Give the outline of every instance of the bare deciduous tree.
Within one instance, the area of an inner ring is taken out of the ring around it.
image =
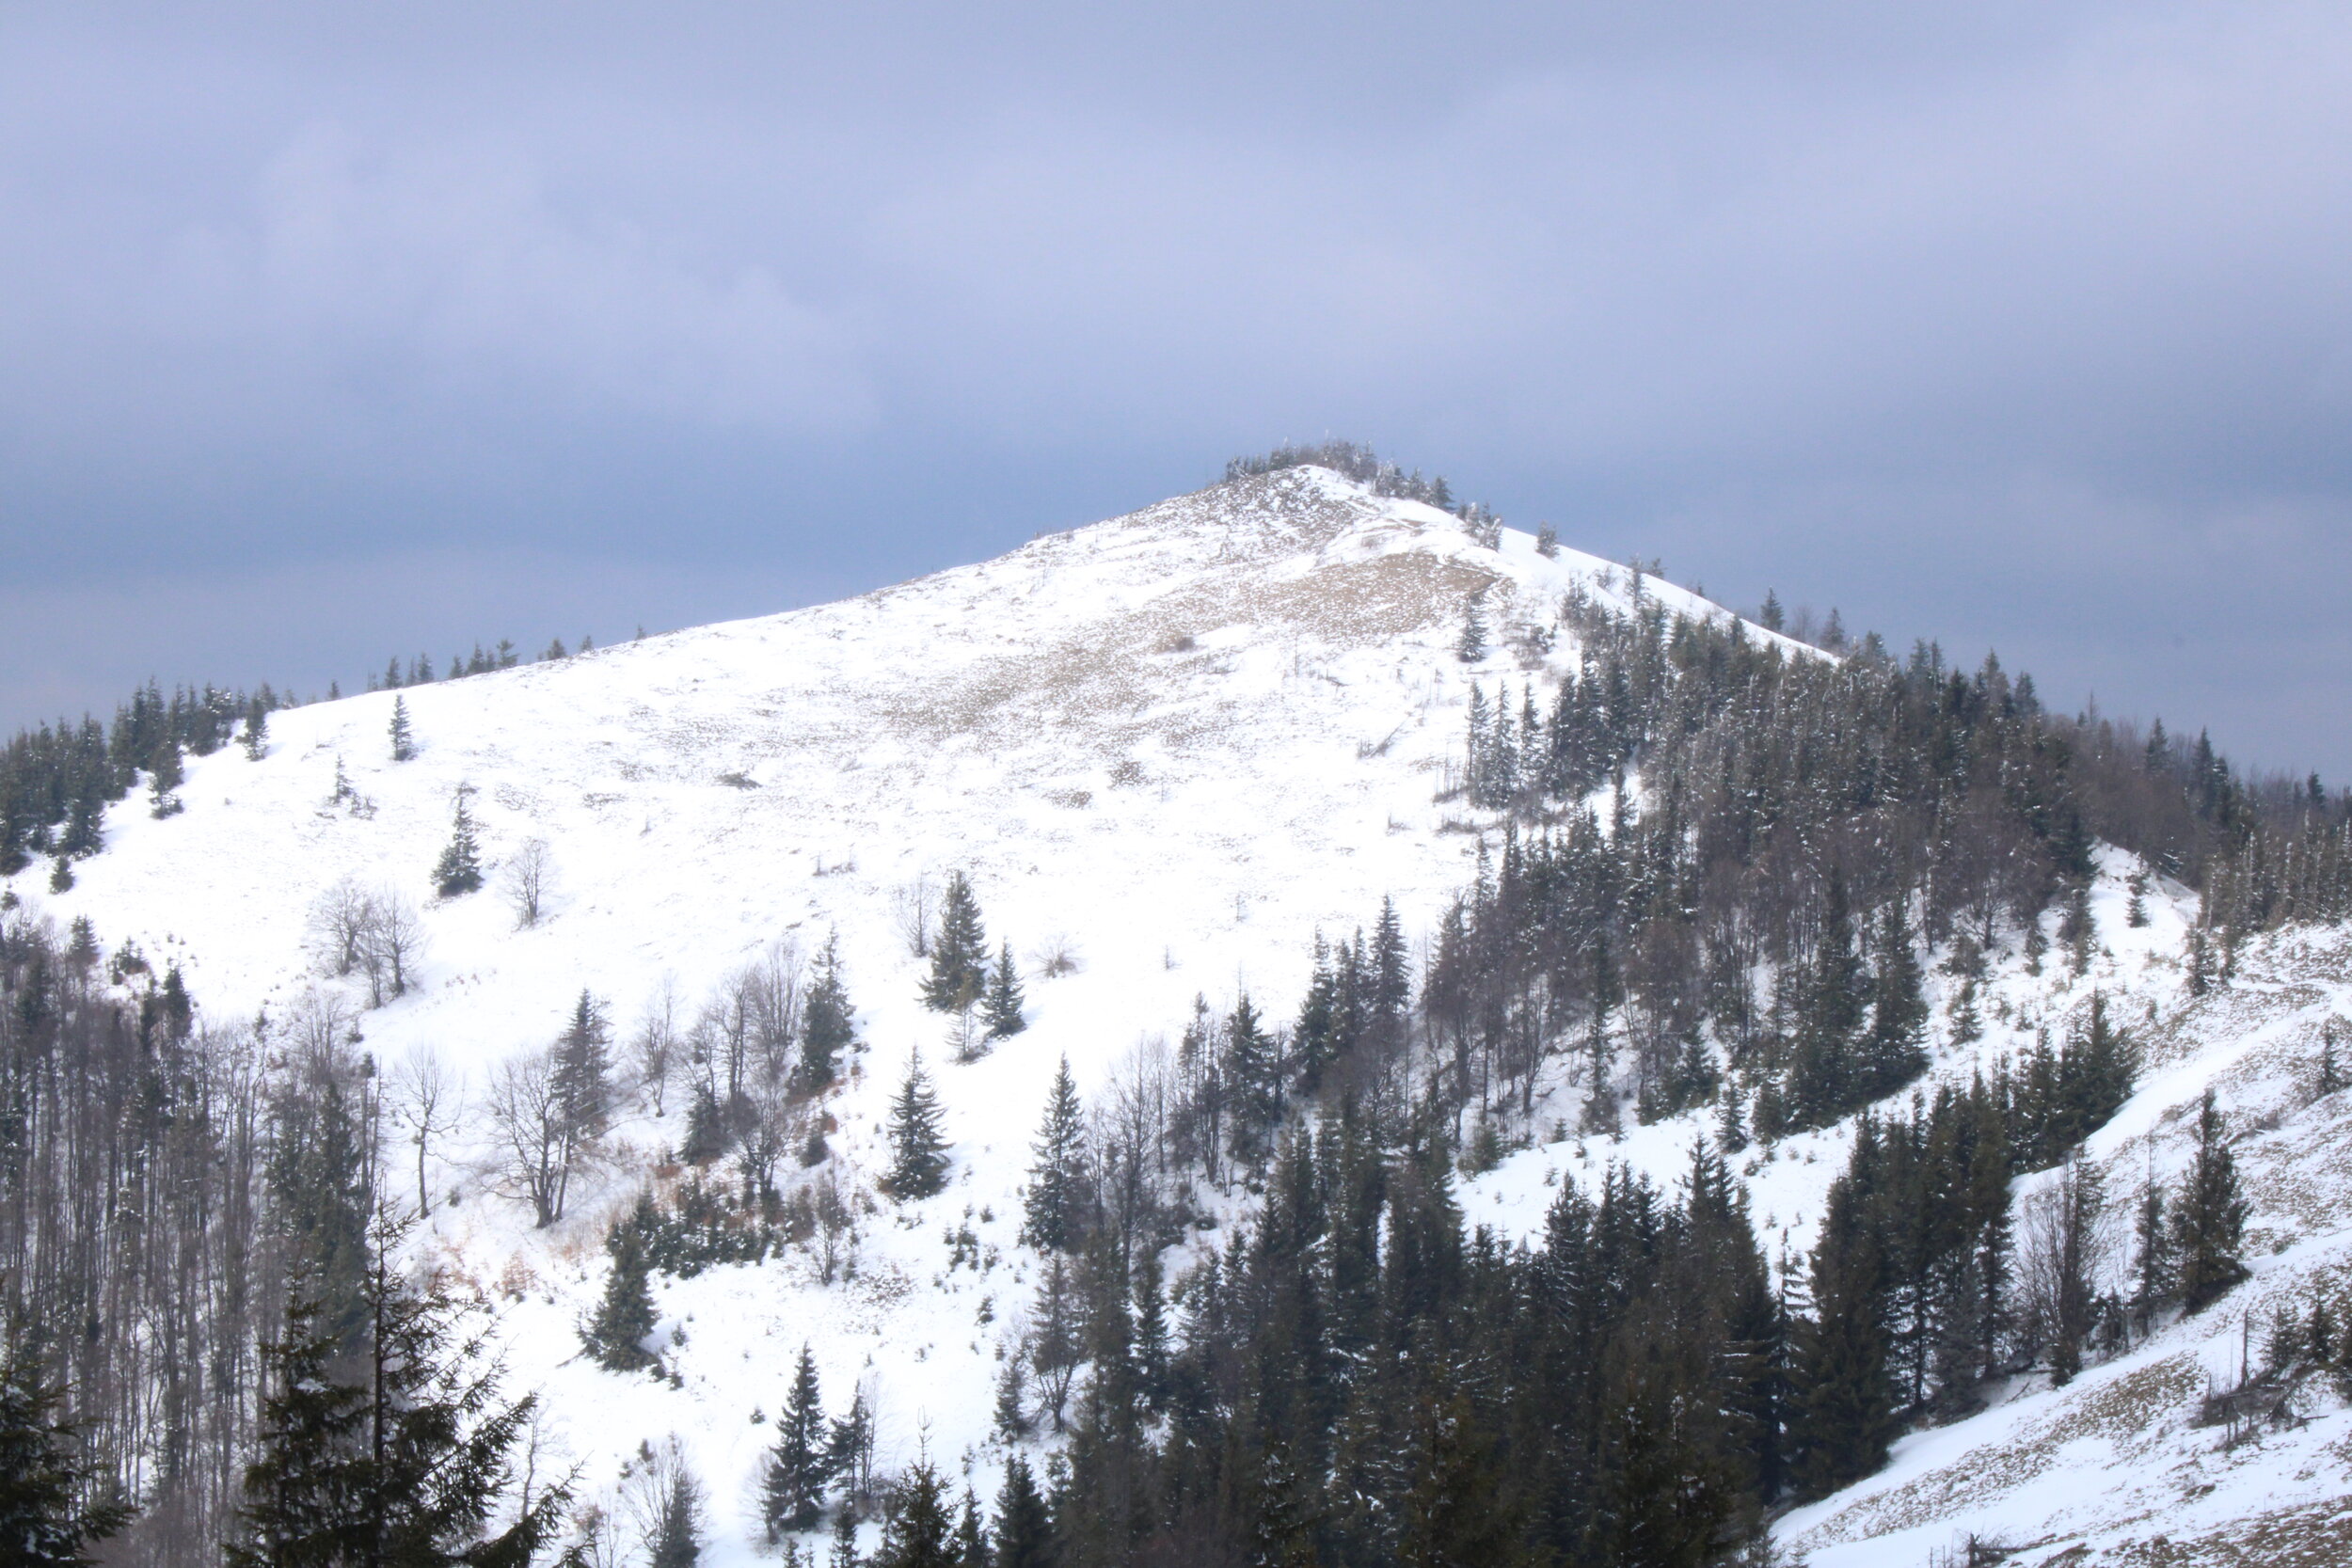
[[[854,1214],[844,1199],[830,1170],[820,1175],[814,1187],[813,1197],[821,1281],[829,1286],[855,1255],[856,1232]]]
[[[366,897],[366,914],[359,932],[359,963],[369,981],[372,1006],[377,1006],[405,994],[410,984],[412,969],[425,948],[425,929],[413,905],[395,890],[385,889]]]
[[[516,915],[518,929],[534,927],[542,918],[552,872],[550,847],[546,840],[535,837],[524,840],[501,869],[501,887]]]
[[[363,964],[366,935],[373,918],[373,897],[348,877],[332,885],[313,902],[308,927],[323,972],[339,977],[348,975]]]
[[[911,955],[917,958],[930,957],[934,915],[934,896],[927,878],[918,878],[914,882],[898,888],[893,895],[893,914],[898,929]]]
[[[566,1114],[565,1098],[559,1087],[551,1051],[520,1055],[501,1063],[490,1078],[489,1112],[505,1177],[533,1207],[535,1225],[544,1228],[562,1217],[568,1185],[582,1149]]]
[[[665,974],[657,990],[646,1005],[631,1044],[631,1052],[640,1087],[648,1094],[654,1117],[663,1116],[667,1091],[679,1068],[682,1043],[677,1027],[679,1002],[675,975]]]
[[[447,1069],[437,1052],[428,1046],[412,1054],[393,1074],[397,1115],[407,1128],[416,1151],[416,1176],[420,1215],[429,1212],[431,1206],[426,1178],[430,1140],[453,1129],[463,1119],[462,1087]]]
[[[2048,1186],[2031,1196],[2024,1209],[2019,1272],[2025,1291],[2024,1327],[2028,1342],[2046,1352],[2055,1383],[2064,1384],[2082,1369],[2084,1348],[2097,1323],[2100,1307],[2099,1288],[2116,1251],[2114,1230],[2106,1204],[2102,1174],[2076,1152]]]

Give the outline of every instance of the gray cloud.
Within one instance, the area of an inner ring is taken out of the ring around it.
[[[0,718],[107,697],[123,669],[314,683],[373,666],[390,647],[742,612],[946,563],[1200,482],[1231,450],[1327,432],[1366,436],[1592,548],[1653,555],[1735,603],[1779,591],[1975,657],[1988,641],[2037,667],[2052,698],[2165,714],[2265,763],[2352,772],[2343,583],[2351,565],[2352,19],[2329,6],[1884,6],[998,8],[415,5],[304,19],[262,6],[16,7],[0,19],[0,600],[75,608],[9,632]],[[399,631],[370,575],[427,560],[470,585]],[[298,626],[221,589],[292,573],[309,602],[365,608]]]

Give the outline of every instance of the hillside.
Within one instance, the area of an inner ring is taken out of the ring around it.
[[[179,966],[206,1020],[288,1034],[300,1019],[348,1018],[385,1073],[432,1052],[467,1080],[471,1115],[428,1152],[429,1246],[495,1304],[514,1385],[545,1390],[548,1436],[599,1496],[647,1444],[675,1433],[710,1493],[711,1564],[756,1560],[758,1472],[804,1340],[835,1406],[860,1387],[879,1416],[878,1466],[894,1470],[923,1451],[990,1497],[1005,1449],[991,1433],[999,1368],[1039,1281],[1039,1255],[1017,1241],[1032,1132],[1061,1059],[1094,1100],[1184,1027],[1199,995],[1221,1012],[1245,992],[1279,1022],[1298,1011],[1315,942],[1365,928],[1392,898],[1420,966],[1447,907],[1499,847],[1504,818],[1460,797],[1470,693],[1549,686],[1582,654],[1562,595],[1727,622],[1728,612],[1665,583],[1506,529],[1487,548],[1447,514],[1304,467],[1243,479],[841,604],[645,639],[564,660],[278,712],[258,762],[230,748],[189,762],[180,815],[153,818],[138,796],[108,814],[105,847],[57,895],[34,868],[8,884],[25,911]],[[2233,1444],[2235,1431],[2190,1424],[2209,1381],[2234,1382],[2242,1343],[2260,1355],[2270,1311],[2319,1280],[2352,1283],[2352,1094],[2313,1099],[2312,1073],[2328,1021],[2352,1017],[2352,943],[2341,929],[2292,930],[2245,944],[2228,987],[2192,996],[2184,967],[2195,895],[2159,878],[2137,927],[2124,914],[2140,864],[2106,846],[2088,897],[2096,934],[2082,972],[1997,942],[1975,994],[1982,1037],[1954,1042],[1954,975],[1929,965],[1929,1079],[1957,1085],[2080,1020],[2095,990],[2140,1044],[2134,1094],[2087,1146],[2119,1195],[2183,1167],[2200,1095],[2218,1093],[2252,1199],[2249,1284],[2057,1390],[2037,1373],[2013,1379],[1983,1413],[1904,1437],[1887,1470],[1784,1518],[1776,1537],[1818,1565],[1922,1562],[1969,1529],[2020,1547],[2023,1562],[2318,1562],[2352,1525],[2352,1417],[2319,1381],[2301,1394],[2302,1425]],[[861,1202],[853,1272],[829,1279],[815,1244],[656,1284],[664,1375],[607,1373],[581,1354],[578,1328],[604,1286],[606,1229],[649,1182],[675,1190],[687,1097],[630,1094],[559,1222],[542,1229],[501,1181],[485,1110],[496,1065],[549,1044],[584,990],[610,1011],[619,1049],[666,995],[682,1029],[749,964],[800,970],[834,936],[864,1049],[832,1098],[829,1177]],[[1530,1143],[1458,1183],[1463,1213],[1513,1241],[1534,1237],[1564,1178],[1590,1188],[1617,1161],[1670,1185],[1717,1123],[1710,1107],[1584,1137],[1586,1091],[1564,1064],[1531,1086]],[[973,1062],[951,1061],[946,1019],[922,1007],[907,911],[961,869],[1025,974],[1029,1025]],[[1801,1260],[1853,1134],[1851,1117],[1737,1156],[1768,1253]],[[358,980],[329,975],[312,913],[344,882],[412,906],[421,932],[403,993],[374,1007]],[[903,1205],[876,1197],[889,1101],[916,1047],[937,1081],[954,1162],[945,1193]],[[463,790],[493,885],[443,901],[430,884]],[[1200,1195],[1207,1228],[1170,1251],[1168,1274],[1216,1249],[1256,1201],[1243,1186]],[[544,918],[520,929],[498,877],[535,839],[549,861]],[[1489,626],[1490,652],[1466,664],[1455,650],[1473,596]],[[387,739],[396,697],[413,726],[418,754],[395,763]],[[2016,1182],[2021,1214],[2048,1173]]]

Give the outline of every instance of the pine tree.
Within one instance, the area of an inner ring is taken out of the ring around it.
[[[941,1129],[941,1109],[917,1051],[911,1053],[908,1073],[893,1104],[889,1131],[893,1152],[893,1165],[884,1184],[890,1195],[903,1201],[933,1196],[943,1189],[949,1161]]]
[[[89,1568],[97,1560],[86,1548],[119,1533],[133,1516],[130,1506],[105,1494],[92,1466],[83,1458],[76,1428],[57,1418],[63,1391],[44,1381],[32,1355],[13,1344],[0,1362],[0,1544],[5,1544],[8,1562],[26,1568]]]
[[[1833,1186],[1813,1260],[1814,1318],[1799,1325],[1792,1427],[1804,1496],[1819,1498],[1883,1465],[1894,1433],[1895,1391],[1889,1370],[1883,1258],[1868,1190],[1851,1172]],[[1858,1140],[1854,1166],[1868,1169],[1869,1156]],[[1866,1118],[1863,1139],[1873,1137]]]
[[[946,1502],[946,1484],[928,1459],[920,1460],[891,1488],[886,1503],[882,1540],[872,1568],[956,1568],[958,1555],[953,1541],[954,1528]]]
[[[2135,1222],[2134,1288],[2131,1304],[2134,1318],[2142,1333],[2151,1325],[2157,1311],[2175,1295],[2176,1284],[2172,1238],[2169,1229],[2165,1188],[2152,1178],[2144,1185]]]
[[[158,819],[169,818],[185,809],[176,793],[184,780],[181,747],[176,740],[167,739],[155,752],[151,764],[151,816]]]
[[[396,696],[389,723],[390,758],[397,763],[410,760],[417,754],[410,720],[404,697]],[[397,679],[390,684],[398,685]]]
[[[704,1497],[700,1481],[686,1465],[681,1455],[675,1451],[670,1454],[658,1502],[654,1527],[647,1544],[647,1568],[696,1568],[702,1546]]]
[[[839,1054],[855,1043],[854,1010],[841,976],[836,934],[829,934],[825,946],[819,952],[814,979],[803,1007],[801,1072],[804,1085],[813,1089],[829,1085],[836,1076]]]
[[[1003,943],[993,971],[989,980],[983,1012],[988,1036],[993,1038],[1004,1038],[1019,1033],[1027,1026],[1023,1013],[1024,994],[1015,971],[1008,943]]]
[[[260,695],[251,700],[246,716],[242,738],[243,749],[248,760],[259,761],[267,753],[267,724],[270,708]]]
[[[582,988],[566,1028],[557,1041],[553,1054],[549,1086],[564,1131],[573,1142],[581,1142],[603,1133],[610,1114],[612,1094],[609,1050],[610,1031],[605,1013],[588,990]]]
[[[865,1562],[857,1549],[857,1518],[853,1512],[845,1508],[837,1513],[832,1548],[827,1560],[827,1568],[862,1568]]]
[[[1009,1459],[993,1510],[995,1568],[1054,1568],[1053,1531],[1051,1514],[1025,1455],[1016,1450]]]
[[[336,1568],[364,1563],[438,1568],[467,1563],[527,1565],[559,1532],[570,1500],[568,1482],[522,1494],[506,1527],[493,1533],[490,1522],[507,1513],[515,1487],[514,1449],[525,1437],[536,1407],[535,1395],[501,1406],[496,1370],[475,1370],[476,1343],[456,1332],[456,1307],[437,1278],[415,1288],[394,1263],[405,1228],[380,1216],[371,1242],[374,1259],[365,1286],[366,1329],[357,1382],[340,1382],[336,1337],[323,1327],[304,1284],[297,1279],[283,1337],[266,1352],[271,1392],[264,1396],[256,1455],[246,1470],[241,1538],[227,1548],[228,1568]]]
[[[1885,905],[1878,935],[1878,963],[1872,985],[1872,1014],[1865,1052],[1868,1085],[1865,1098],[1884,1098],[1912,1081],[1927,1066],[1921,1040],[1929,1011],[1923,996],[1923,979],[1905,910],[1906,899],[1899,895]]]
[[[1074,1251],[1082,1238],[1087,1213],[1086,1131],[1084,1114],[1066,1055],[1060,1061],[1037,1139],[1025,1200],[1025,1219],[1020,1240],[1047,1253]]]
[[[607,1243],[613,1264],[596,1313],[582,1331],[583,1343],[595,1360],[608,1370],[622,1372],[640,1370],[654,1364],[655,1357],[644,1347],[659,1324],[650,1289],[650,1268],[644,1237],[637,1227],[625,1221],[616,1224]]]
[[[1484,590],[1471,594],[1465,604],[1462,622],[1454,651],[1458,659],[1465,663],[1474,663],[1484,658],[1488,651],[1487,641],[1488,636],[1483,605]]]
[[[992,1568],[993,1558],[977,1497],[967,1484],[959,1516],[954,1540],[953,1560],[958,1568]]]
[[[985,994],[988,978],[984,933],[977,900],[965,873],[960,870],[951,873],[942,898],[938,927],[931,950],[931,968],[920,990],[923,1003],[932,1010],[945,1013],[961,1012],[978,1003]]]
[[[437,894],[444,898],[459,896],[478,890],[484,883],[477,839],[467,800],[469,790],[462,785],[457,793],[453,811],[452,838],[436,865],[434,879]]]
[[[2199,1311],[2249,1275],[2240,1257],[2247,1209],[2213,1090],[2208,1089],[2202,1098],[2198,1124],[2196,1155],[2173,1206],[2172,1229],[2180,1292],[2190,1312]]]
[[[777,1440],[769,1456],[762,1492],[763,1515],[771,1540],[787,1532],[811,1529],[820,1521],[825,1493],[832,1478],[832,1461],[826,1447],[827,1426],[822,1408],[817,1370],[810,1348],[803,1343],[786,1409],[780,1419]]]
[[[855,1390],[849,1413],[831,1423],[827,1450],[829,1465],[846,1503],[864,1502],[870,1495],[870,1468],[875,1438],[874,1418],[863,1388]],[[852,1517],[853,1510],[845,1506],[841,1516]]]
[[[2336,1024],[2331,1021],[2323,1027],[2321,1049],[2315,1074],[2315,1098],[2326,1098],[2337,1092],[2344,1086],[2344,1075],[2337,1055]]]

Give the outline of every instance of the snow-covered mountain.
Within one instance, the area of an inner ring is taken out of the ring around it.
[[[1683,590],[1506,529],[1487,546],[1447,514],[1305,467],[1241,480],[840,604],[692,630],[402,692],[418,754],[392,760],[390,691],[277,713],[260,761],[230,749],[190,762],[180,814],[157,820],[136,797],[108,816],[106,848],[59,895],[28,871],[11,883],[21,900],[177,963],[211,1018],[286,1017],[342,994],[380,1062],[435,1051],[482,1092],[494,1063],[548,1045],[583,989],[609,1006],[621,1034],[667,993],[688,1013],[730,974],[779,948],[807,956],[834,933],[866,1050],[833,1106],[837,1161],[868,1186],[886,1162],[882,1121],[910,1050],[921,1048],[938,1082],[956,1165],[943,1196],[866,1211],[853,1275],[826,1285],[805,1253],[659,1283],[670,1379],[606,1373],[582,1357],[577,1328],[603,1283],[603,1230],[682,1137],[682,1116],[634,1102],[564,1220],[544,1230],[497,1184],[479,1115],[433,1153],[430,1243],[497,1300],[514,1382],[544,1389],[553,1440],[582,1463],[590,1490],[610,1484],[644,1441],[677,1433],[712,1494],[713,1562],[755,1556],[756,1476],[802,1342],[812,1344],[829,1393],[865,1386],[879,1413],[883,1465],[928,1451],[989,1491],[997,1454],[988,1436],[998,1357],[1033,1283],[1034,1257],[1015,1243],[1030,1137],[1059,1060],[1093,1093],[1141,1043],[1181,1028],[1198,993],[1222,1006],[1245,990],[1279,1018],[1296,1006],[1313,938],[1367,926],[1391,896],[1409,933],[1430,932],[1495,824],[1455,795],[1470,696],[1574,667],[1579,645],[1558,612],[1564,594],[1727,616]],[[2179,961],[2193,903],[2159,883],[2143,927],[2122,919],[2129,859],[2107,850],[2093,900],[2102,952],[2084,975],[2004,956],[1980,991],[1986,1037],[1936,1053],[1935,1076],[1960,1079],[2105,993],[2150,1048],[2137,1096],[2089,1152],[2131,1178],[2181,1161],[2187,1116],[2210,1084],[2238,1118],[2260,1260],[2250,1285],[2061,1390],[2022,1385],[1984,1415],[1905,1439],[1886,1472],[1784,1520],[1779,1536],[1820,1565],[1921,1561],[1968,1529],[2039,1547],[2018,1561],[2326,1561],[2319,1544],[2352,1540],[2352,1417],[2315,1390],[2305,1426],[2225,1449],[2225,1431],[2188,1424],[2212,1377],[2234,1377],[2246,1323],[2303,1280],[2352,1265],[2352,1095],[2308,1101],[2305,1069],[2325,1020],[2352,1014],[2352,942],[2341,931],[2289,933],[2247,947],[2230,990],[2191,1000]],[[910,897],[961,868],[1027,974],[1030,1027],[974,1063],[951,1063],[902,924]],[[1525,1148],[1461,1188],[1471,1220],[1532,1233],[1560,1180],[1620,1159],[1671,1180],[1704,1117]],[[424,937],[408,992],[379,1007],[322,971],[311,911],[343,881],[412,903]],[[1744,1156],[1758,1225],[1797,1257],[1851,1132],[1841,1126]],[[546,917],[523,930],[495,889],[439,902],[429,880],[464,790],[493,871],[535,839],[548,847]],[[1466,664],[1455,644],[1476,597],[1493,651]]]

